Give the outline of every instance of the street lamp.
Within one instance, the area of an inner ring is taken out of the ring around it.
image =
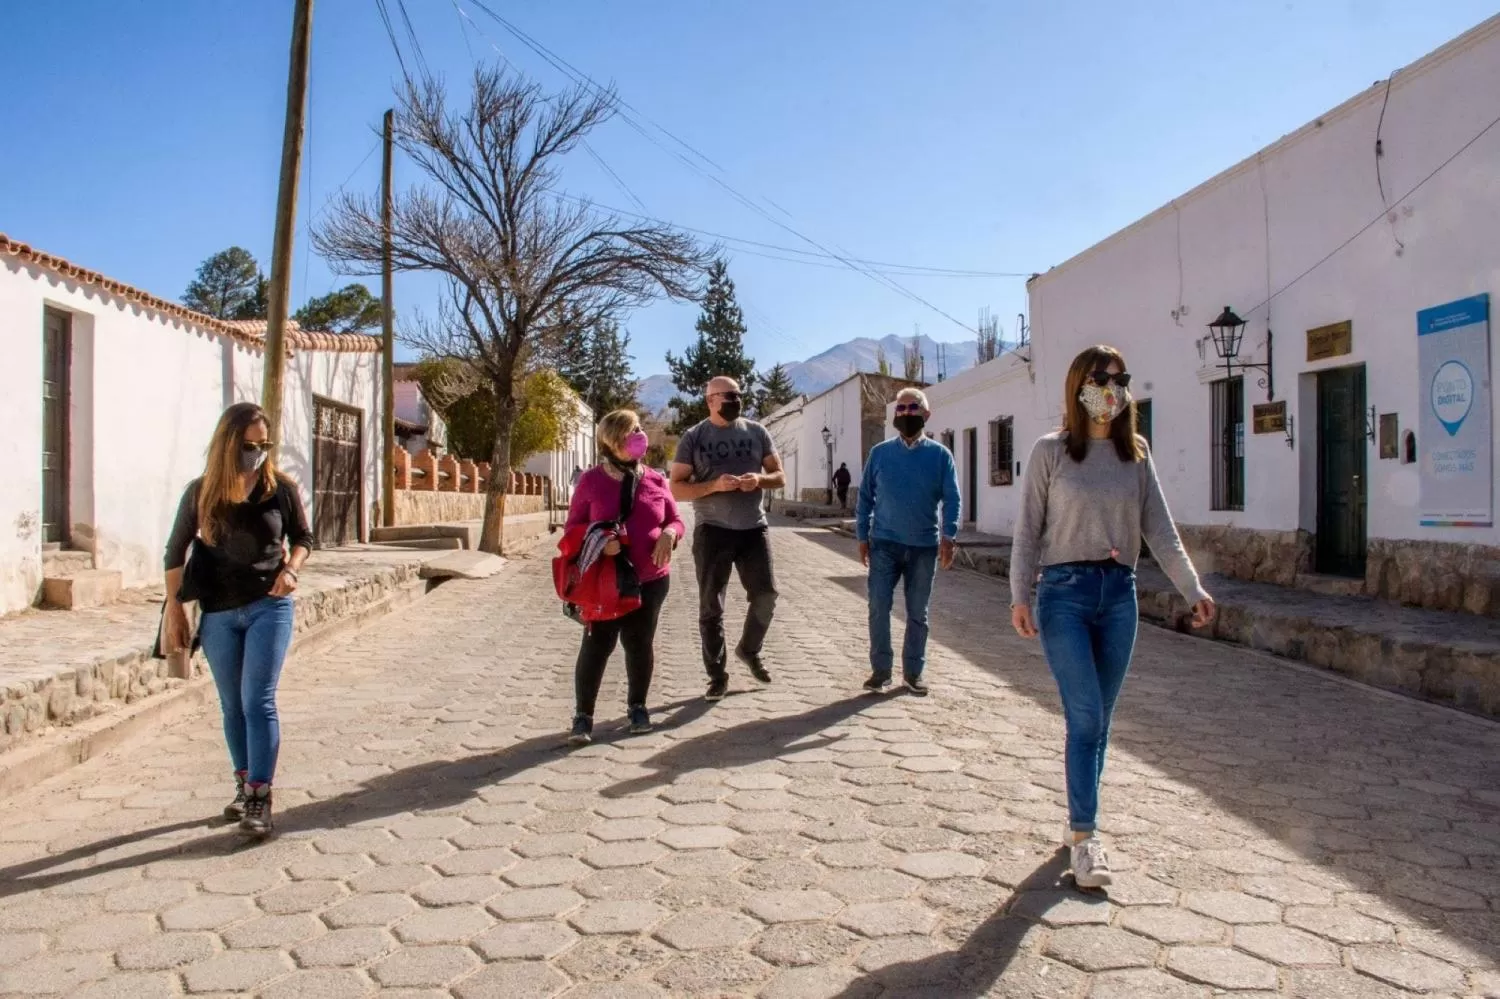
[[[832,467],[834,434],[825,424],[821,431],[821,435],[826,448],[827,456],[827,483],[828,503],[833,504],[833,471]]]
[[[1222,313],[1208,325],[1216,353],[1223,361],[1222,365],[1228,377],[1233,377],[1236,364],[1241,370],[1253,369],[1263,371],[1266,375],[1258,381],[1258,385],[1267,390],[1267,401],[1274,401],[1273,354],[1272,332],[1268,326],[1266,336],[1267,362],[1261,363],[1248,363],[1239,361],[1238,357],[1247,321],[1237,315],[1227,304]]]

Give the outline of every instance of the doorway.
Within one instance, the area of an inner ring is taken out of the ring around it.
[[[1366,409],[1366,370],[1363,365],[1319,372],[1317,376],[1317,499],[1316,572],[1361,579],[1366,569],[1367,446]]]
[[[966,467],[965,476],[966,480],[964,494],[965,522],[972,525],[977,524],[978,468],[977,456],[978,452],[977,439],[977,428],[969,428],[964,431],[964,447],[966,459]]]
[[[70,402],[71,317],[66,313],[51,309],[44,309],[42,483],[43,544],[54,547],[64,547],[70,539],[70,480],[69,476]]]
[[[359,540],[362,503],[362,414],[360,410],[324,399],[315,399],[313,478],[313,531],[318,547],[335,547]]]

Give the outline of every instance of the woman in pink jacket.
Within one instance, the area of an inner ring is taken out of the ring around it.
[[[591,742],[594,708],[608,659],[618,643],[624,645],[628,692],[629,732],[644,733],[652,729],[646,701],[654,668],[654,639],[661,609],[669,590],[671,556],[686,530],[664,475],[642,464],[649,443],[636,413],[621,409],[605,416],[596,427],[601,453],[600,463],[579,477],[570,505],[566,529],[618,520],[621,508],[622,489],[634,485],[634,504],[624,524],[625,552],[641,584],[641,607],[617,619],[592,623],[586,629],[575,667],[575,715],[569,740],[574,746]],[[619,557],[622,547],[619,541],[610,541],[603,554]]]

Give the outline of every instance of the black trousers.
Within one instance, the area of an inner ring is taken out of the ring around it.
[[[849,486],[837,486],[836,490],[838,502],[841,507],[846,507],[847,505]]]
[[[670,588],[670,576],[665,576],[641,585],[641,607],[618,619],[592,623],[585,632],[575,667],[575,703],[577,713],[592,716],[607,663],[618,643],[624,646],[628,690],[627,706],[645,705],[654,669],[654,640],[661,609]]]
[[[738,648],[749,655],[759,655],[772,620],[778,595],[774,576],[768,528],[738,530],[700,524],[694,530],[693,553],[699,591],[700,608],[699,619],[703,661],[710,678],[717,678],[726,674],[726,641],[723,621],[727,588],[732,570],[736,572],[746,591],[749,607]]]

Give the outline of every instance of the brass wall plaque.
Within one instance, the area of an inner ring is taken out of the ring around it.
[[[1258,404],[1252,406],[1253,434],[1283,433],[1286,429],[1286,403],[1284,400],[1270,403]]]
[[[1307,344],[1307,360],[1311,362],[1346,355],[1352,352],[1352,321],[1345,321],[1308,330],[1306,334]]]

